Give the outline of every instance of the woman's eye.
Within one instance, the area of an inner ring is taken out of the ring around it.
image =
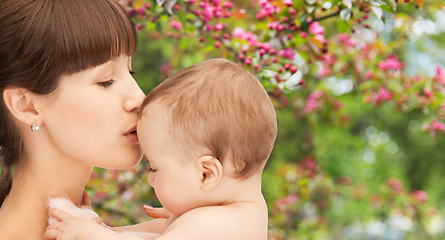
[[[136,72],[130,71],[128,72],[132,75],[136,74],[134,73]]]
[[[149,170],[150,173],[154,173],[158,170],[156,169],[154,169],[150,167]]]
[[[106,88],[111,86],[111,85],[116,81],[112,79],[104,82],[100,82],[97,84],[101,87]]]

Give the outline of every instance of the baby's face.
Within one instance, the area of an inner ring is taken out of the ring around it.
[[[148,179],[149,184],[153,187],[157,196],[163,207],[178,217],[189,210],[195,208],[198,200],[194,198],[194,192],[199,191],[199,183],[198,179],[200,174],[197,170],[193,161],[186,159],[183,153],[175,146],[174,142],[168,136],[168,129],[165,123],[164,119],[158,119],[152,116],[148,117],[147,114],[142,116],[138,123],[137,131],[142,150],[150,163],[151,169]]]

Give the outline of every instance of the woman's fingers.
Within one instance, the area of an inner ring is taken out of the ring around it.
[[[147,216],[154,218],[166,218],[168,219],[172,214],[164,208],[156,208],[146,205],[144,205],[144,212],[145,212]]]
[[[63,221],[67,220],[71,218],[73,218],[73,216],[68,213],[58,209],[52,209],[49,213],[49,215],[53,217],[58,219],[59,221]]]

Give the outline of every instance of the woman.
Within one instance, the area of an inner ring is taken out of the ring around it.
[[[131,70],[131,56],[136,48],[136,32],[133,24],[122,7],[114,0],[0,0],[0,123],[0,162],[3,168],[0,180],[0,235],[2,240],[17,239],[41,239],[47,225],[47,198],[64,196],[81,205],[84,186],[94,166],[110,169],[120,169],[132,167],[138,163],[142,156],[135,130],[138,110],[144,95],[130,74]]]

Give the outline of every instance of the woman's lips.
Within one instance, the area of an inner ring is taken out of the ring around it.
[[[125,133],[124,132],[124,136],[130,140],[131,141],[135,143],[139,142],[136,129],[137,129],[137,126],[136,125],[132,127]]]

